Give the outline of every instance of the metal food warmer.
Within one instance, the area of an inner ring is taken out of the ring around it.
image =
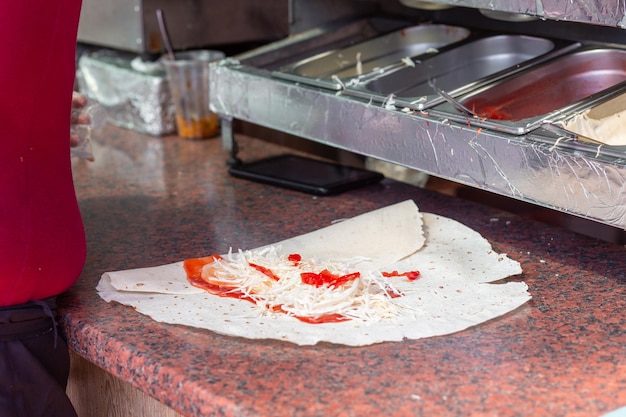
[[[229,58],[211,67],[210,101],[213,109],[221,116],[223,146],[237,153],[232,122],[237,119],[420,171],[436,176],[626,230],[626,147],[619,143],[591,140],[567,128],[569,122],[612,100],[619,101],[626,88],[626,4],[616,0],[440,0],[427,2],[414,0],[356,1],[376,8],[376,12],[361,18],[334,20],[240,55]],[[620,119],[617,110],[613,122]]]

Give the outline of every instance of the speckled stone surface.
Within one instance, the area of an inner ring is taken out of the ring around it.
[[[88,260],[80,280],[60,300],[63,327],[73,351],[187,416],[597,416],[626,404],[626,260],[624,247],[581,236],[480,205],[387,180],[383,183],[332,197],[317,197],[231,178],[226,172],[226,155],[218,140],[190,141],[174,137],[153,138],[108,126],[94,141],[95,162],[73,161],[75,182],[88,238]],[[335,219],[348,217],[406,199],[414,199],[422,210],[456,219],[482,233],[498,250],[521,262],[533,300],[505,316],[452,335],[359,348],[322,344],[306,348],[274,340],[260,341],[223,336],[204,330],[158,323],[126,306],[104,303],[94,289],[104,271],[158,265],[235,248],[251,248],[325,226]],[[242,158],[251,159],[283,151],[265,142],[241,138]]]

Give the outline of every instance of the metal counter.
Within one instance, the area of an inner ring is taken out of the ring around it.
[[[392,162],[426,172],[432,175],[621,228],[626,230],[626,152],[624,148],[602,146],[562,137],[541,128],[523,135],[513,135],[460,122],[395,105],[392,101],[381,103],[314,86],[273,77],[272,72],[289,51],[299,51],[306,45],[319,47],[319,33],[310,33],[295,39],[289,39],[232,59],[225,60],[211,68],[211,106],[222,117],[224,147],[233,148],[232,119],[238,119],[364,155]]]

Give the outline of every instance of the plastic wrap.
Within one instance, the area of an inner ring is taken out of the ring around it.
[[[226,120],[240,119],[344,149],[423,171],[430,174],[532,203],[548,207],[621,228],[626,228],[626,160],[623,150],[582,143],[539,133],[523,136],[513,136],[439,118],[400,108],[355,100],[342,94],[271,80],[265,72],[232,62],[213,67],[211,77],[211,102],[214,110]]]
[[[107,116],[106,112],[102,106],[89,100],[77,93],[74,93],[71,125],[70,130],[70,148],[71,156],[89,160],[95,160],[91,138],[93,132],[102,128],[107,120]]]

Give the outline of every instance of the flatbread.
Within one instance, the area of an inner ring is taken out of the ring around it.
[[[379,209],[342,221],[321,229],[273,244],[281,247],[285,253],[299,253],[305,258],[348,258],[359,256],[365,259],[357,266],[359,270],[377,270],[410,255],[420,249],[425,243],[425,237],[422,229],[423,223],[422,217],[414,201],[406,201]]]
[[[626,94],[622,94],[587,110],[570,118],[562,123],[562,127],[566,130],[578,135],[582,140],[589,139],[595,142],[613,146],[626,146]]]
[[[396,285],[405,295],[397,299],[404,307],[402,315],[392,318],[364,322],[354,320],[338,323],[308,324],[284,314],[260,314],[258,308],[248,301],[219,297],[188,286],[182,265],[178,263],[158,267],[105,273],[97,287],[99,295],[108,302],[115,301],[130,306],[160,322],[185,325],[208,329],[221,334],[257,339],[269,338],[287,341],[302,345],[312,345],[322,341],[353,346],[360,346],[387,341],[422,338],[453,333],[497,317],[515,309],[530,299],[527,286],[524,282],[490,283],[522,272],[520,264],[504,255],[494,252],[489,243],[476,232],[456,221],[429,213],[419,214],[414,203],[404,202],[366,214],[290,240],[278,242],[288,248],[287,252],[296,252],[312,256],[327,252],[327,247],[309,243],[308,237],[333,244],[332,237],[335,231],[341,236],[346,233],[372,255],[378,255],[364,241],[375,247],[379,238],[377,228],[367,221],[370,213],[384,224],[382,234],[390,238],[387,227],[397,223],[405,223],[401,231],[415,232],[415,225],[407,224],[416,220],[420,232],[416,242],[412,238],[398,237],[404,249],[399,255],[387,250],[382,256],[383,260],[368,261],[366,267],[380,266],[386,270],[419,270],[422,276],[416,281],[403,281]],[[387,214],[402,212],[405,217],[396,218]],[[366,228],[355,230],[347,226],[352,219],[353,226]],[[342,256],[356,254],[342,249]],[[393,246],[393,240],[384,243]],[[391,263],[382,264],[391,258]]]
[[[204,293],[205,291],[199,288],[192,286],[187,280],[183,268],[183,261],[155,267],[142,268],[127,270],[119,272],[112,272],[106,273],[112,286],[119,291],[130,292],[160,293],[176,295],[177,294],[193,294]]]

